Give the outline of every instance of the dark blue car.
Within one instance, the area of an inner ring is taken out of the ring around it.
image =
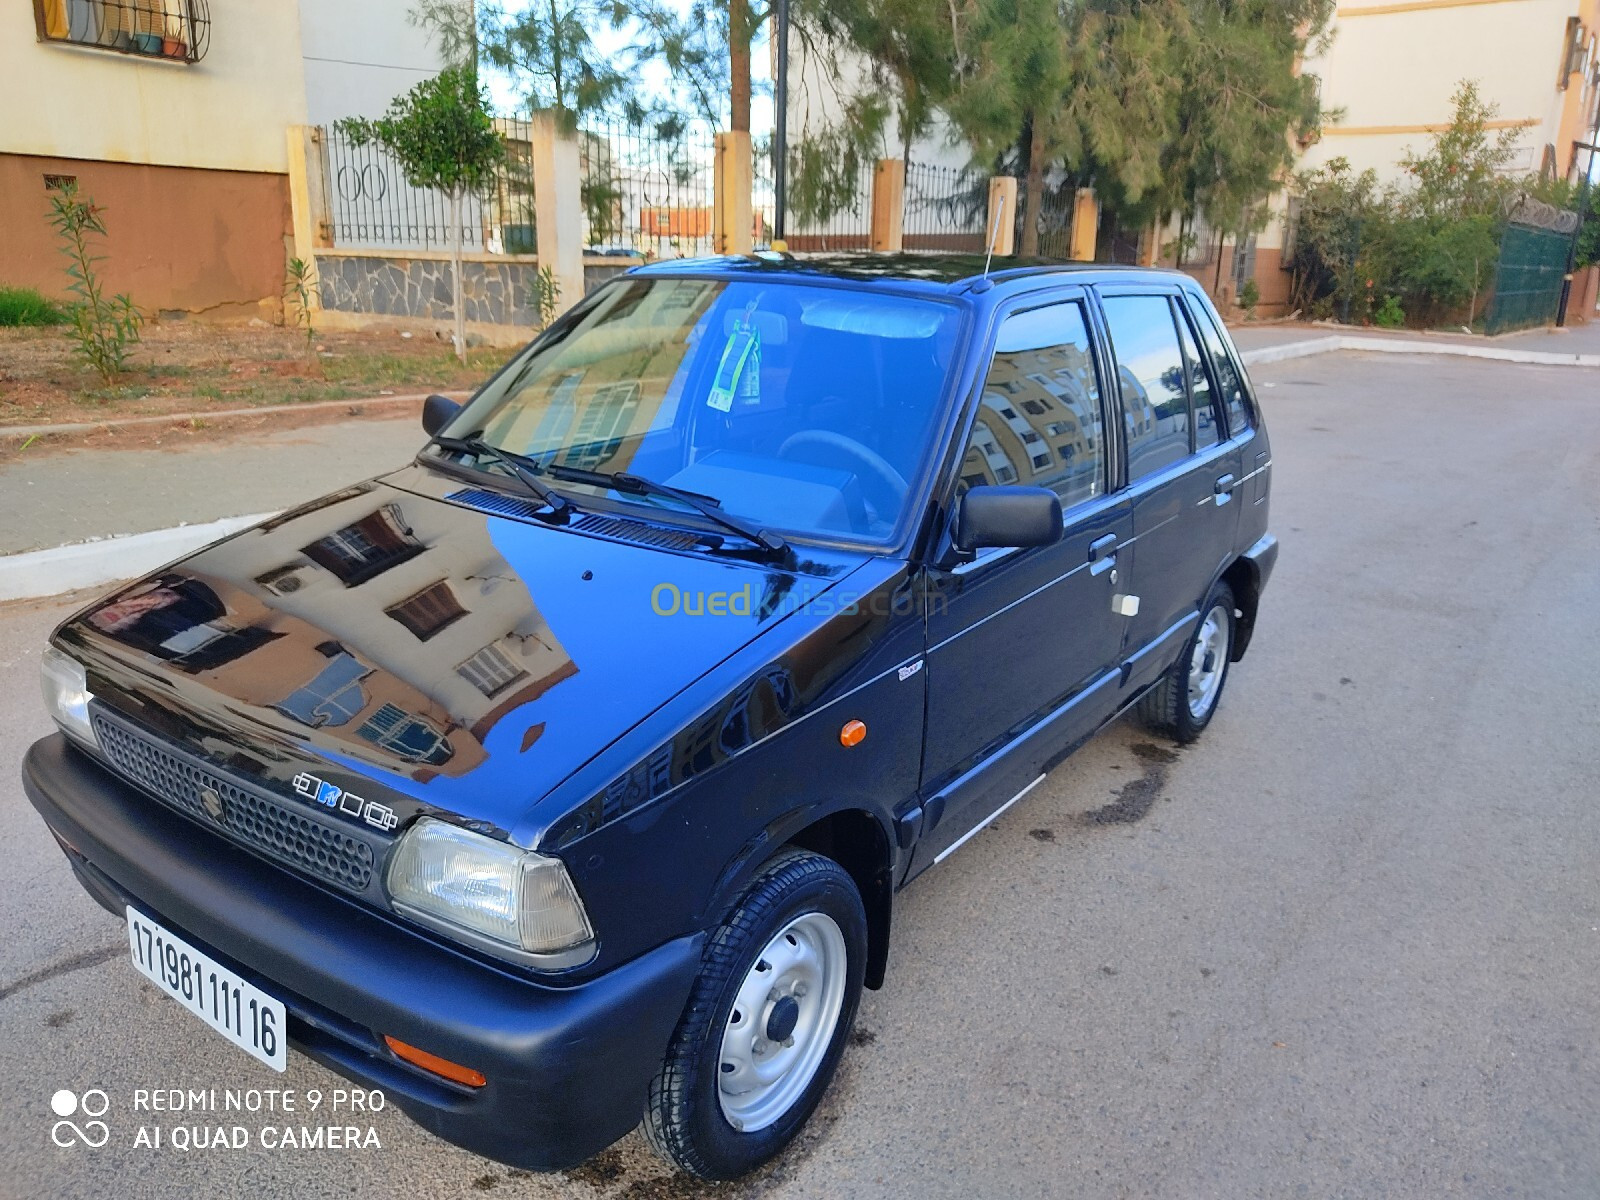
[[[896,891],[953,853],[1038,783],[1048,768],[1127,708],[1181,742],[1200,735],[1252,633],[1277,546],[1267,531],[1270,447],[1241,364],[1209,302],[1185,275],[1127,269],[913,258],[793,259],[761,256],[639,268],[595,291],[459,407],[436,396],[423,414],[430,441],[409,466],[286,512],[116,592],[65,622],[45,655],[45,695],[62,730],[28,752],[24,785],[87,891],[127,923],[134,967],[219,1034],[278,1071],[290,1046],[387,1095],[434,1133],[507,1164],[548,1170],[577,1164],[638,1125],[666,1158],[701,1178],[737,1177],[780,1151],[815,1108],[845,1049],[862,988],[884,983]]]

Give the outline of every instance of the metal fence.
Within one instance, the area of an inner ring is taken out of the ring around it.
[[[866,159],[830,173],[826,183],[813,194],[791,192],[786,241],[790,250],[798,252],[832,252],[869,250],[871,246],[872,200],[876,160]],[[789,176],[791,189],[800,172],[792,167]]]
[[[983,252],[987,220],[989,177],[985,174],[967,169],[914,163],[907,163],[903,207],[903,248],[909,252]]]
[[[1075,200],[1075,187],[1065,186],[1055,189],[1045,188],[1037,218],[1039,256],[1048,258],[1069,259],[1071,250],[1071,239]]]
[[[647,253],[658,257],[686,257],[712,253],[715,146],[714,131],[702,122],[677,119],[635,121],[624,118],[588,118],[579,131],[580,187],[584,211],[586,252],[593,254]]]
[[[323,153],[323,211],[328,215],[334,248],[447,250],[451,245],[450,199],[439,189],[412,187],[402,166],[386,149],[374,143],[358,144],[336,126],[318,130]],[[467,197],[460,213],[462,245],[466,250],[513,254],[534,254],[534,204],[529,127],[526,122],[500,118],[495,123],[507,141],[508,161],[481,194]]]

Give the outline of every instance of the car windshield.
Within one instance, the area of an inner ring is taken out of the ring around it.
[[[478,433],[486,442],[550,468],[559,488],[576,498],[608,491],[596,482],[560,481],[561,467],[608,473],[623,472],[715,499],[732,516],[786,533],[882,543],[891,538],[905,513],[911,483],[929,452],[961,323],[961,309],[947,302],[789,281],[735,282],[683,277],[640,277],[614,283],[565,335],[523,352],[449,426],[454,436]],[[692,516],[692,510],[674,498],[610,492],[616,499]]]

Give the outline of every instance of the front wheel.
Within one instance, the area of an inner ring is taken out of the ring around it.
[[[852,1027],[861,991],[867,945],[866,918],[859,894],[849,874],[831,860],[807,851],[786,851],[766,866],[734,911],[709,939],[689,1002],[650,1090],[642,1130],[654,1150],[669,1162],[702,1179],[732,1179],[749,1172],[779,1153],[794,1138],[819,1102],[837,1066]]]
[[[1234,600],[1228,584],[1218,582],[1201,611],[1201,619],[1178,661],[1138,704],[1139,717],[1151,729],[1183,744],[1195,741],[1210,722],[1216,710],[1226,678],[1233,642],[1235,617]]]

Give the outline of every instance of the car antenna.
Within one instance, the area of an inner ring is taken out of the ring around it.
[[[1004,210],[1005,196],[1003,192],[998,198],[994,227],[991,235],[985,262],[985,266],[982,277],[986,279],[989,273],[993,255]]]

